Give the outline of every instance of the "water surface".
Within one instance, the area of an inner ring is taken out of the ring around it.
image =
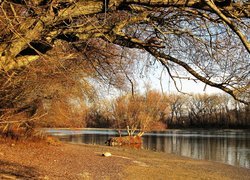
[[[156,131],[145,133],[143,136],[143,143],[142,148],[160,152],[173,153],[179,155],[193,158],[197,159],[201,159],[215,161],[224,163],[235,166],[238,166],[250,169],[250,130],[168,130],[164,131]],[[105,145],[105,141],[111,137],[118,136],[117,131],[113,130],[105,129],[84,129],[80,130],[58,129],[48,129],[47,131],[51,134],[58,136],[60,140],[69,142],[90,144],[94,144]],[[121,134],[126,135],[125,130]]]

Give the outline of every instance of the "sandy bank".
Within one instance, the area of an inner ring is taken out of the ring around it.
[[[108,179],[241,179],[239,180],[249,179],[250,175],[250,170],[248,169],[235,167],[219,163],[189,159],[170,154],[151,152],[151,151],[109,147],[89,145],[75,145],[71,144],[49,145],[43,142],[35,143],[26,143],[6,142],[0,139],[0,179],[14,178],[23,179]],[[112,157],[105,157],[101,156],[102,152],[107,152],[107,151],[112,153]]]

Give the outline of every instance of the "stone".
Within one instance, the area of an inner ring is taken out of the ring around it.
[[[102,156],[107,157],[111,156],[111,153],[110,152],[106,152],[102,154]]]

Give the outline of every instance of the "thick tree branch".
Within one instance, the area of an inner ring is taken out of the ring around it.
[[[65,20],[88,15],[101,13],[105,4],[103,1],[96,1],[81,1],[74,3],[72,3],[68,6],[64,8],[58,9],[58,13],[47,14],[38,18],[42,21],[37,21],[36,17],[32,18],[28,18],[26,21],[22,22],[22,26],[18,29],[16,34],[13,38],[12,44],[8,45],[1,43],[0,48],[2,51],[0,58],[5,61],[1,62],[2,66],[3,65],[9,62],[6,61],[14,61],[15,57],[25,48],[26,48],[31,41],[35,40],[40,39],[43,32],[47,27],[52,27],[58,23]],[[204,10],[214,10],[238,35],[241,39],[249,53],[249,43],[246,38],[239,30],[227,17],[227,16],[231,17],[230,14],[236,17],[242,17],[240,16],[248,17],[249,10],[249,6],[244,4],[242,8],[236,3],[232,3],[229,5],[219,9],[214,4],[208,3],[208,5],[202,0],[154,0],[150,1],[146,0],[110,0],[108,7],[111,8],[116,8],[120,7],[124,5],[141,5],[151,7],[160,7],[164,8],[169,7],[181,7],[194,8]],[[126,40],[136,44],[137,43],[146,46],[153,46],[158,47],[158,45],[148,43],[133,37],[125,35],[122,30],[127,24],[125,23],[138,23],[141,21],[147,21],[147,13],[145,12],[138,16],[122,22],[116,25],[113,29],[115,36],[119,35],[126,39]],[[105,33],[109,32],[98,29],[97,28],[95,33],[94,30],[87,31],[88,28],[85,30],[79,28],[77,32],[73,32],[75,30],[73,27],[72,32],[75,33],[80,39],[84,40],[93,37],[101,37]],[[63,30],[63,32],[59,30],[56,34],[65,34],[71,30]],[[48,37],[52,35],[53,29],[47,34],[43,34],[43,36]],[[238,10],[243,8],[244,9],[243,13],[239,13]],[[24,34],[18,34],[25,30]],[[3,12],[7,15],[4,9]],[[54,32],[58,31],[55,28]],[[110,39],[113,36],[109,36]],[[18,67],[17,65],[12,67]],[[106,37],[108,40],[108,35]],[[112,41],[111,39],[108,41]]]
[[[67,19],[76,17],[86,15],[96,14],[102,12],[104,4],[104,2],[100,1],[80,1],[76,3],[65,9],[60,10],[56,19],[57,21],[61,21]]]
[[[22,67],[26,66],[30,63],[39,59],[41,57],[38,55],[35,55],[31,56],[24,56],[16,57],[15,60],[10,59],[5,56],[1,57],[0,60],[0,70],[5,71],[3,72],[7,72],[13,69],[18,69]]]

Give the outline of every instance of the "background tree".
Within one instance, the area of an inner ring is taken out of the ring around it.
[[[154,129],[166,129],[166,124],[165,120],[169,114],[169,110],[168,99],[167,97],[158,92],[153,90],[150,90],[143,95],[136,94],[133,96],[129,95],[125,95],[117,98],[115,103],[114,112],[114,116],[118,126],[118,128],[125,128],[128,126],[133,130],[137,129],[141,129],[141,131],[146,131]]]
[[[248,105],[243,104],[236,101],[231,97],[225,94],[194,94],[191,96],[184,95],[180,96],[181,95],[172,94],[169,98],[169,106],[171,107],[170,111],[170,115],[168,118],[167,123],[168,127],[173,128],[179,127],[202,128],[248,128],[250,124],[250,119],[246,116],[249,112]]]
[[[170,114],[169,118],[168,119],[167,124],[173,127],[178,124],[178,125],[183,124],[184,127],[186,122],[184,118],[187,114],[187,105],[189,101],[189,98],[186,96],[182,94],[170,94],[169,96]],[[191,122],[190,124],[192,124]]]

